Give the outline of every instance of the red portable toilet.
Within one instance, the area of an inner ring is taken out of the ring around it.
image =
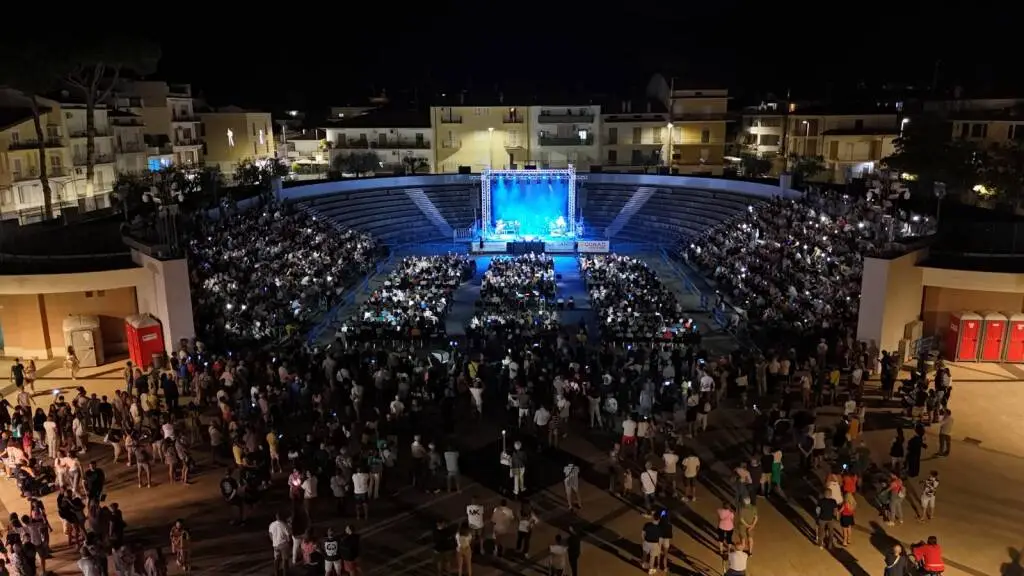
[[[126,333],[130,357],[135,366],[146,368],[152,361],[154,355],[162,356],[166,351],[163,339],[162,327],[158,319],[148,314],[137,314],[126,317]]]
[[[1008,324],[1003,361],[1014,363],[1024,363],[1024,314],[1018,312],[1005,314],[1008,318]]]
[[[1008,321],[1006,316],[998,312],[986,312],[983,316],[983,329],[982,333],[979,360],[990,362],[1000,362],[1003,357]]]
[[[965,311],[951,314],[946,334],[945,349],[947,355],[953,361],[976,361],[979,353],[979,341],[982,331],[983,317],[975,313]]]

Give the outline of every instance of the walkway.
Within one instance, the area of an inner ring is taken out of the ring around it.
[[[467,325],[475,313],[476,302],[479,298],[483,276],[490,264],[492,257],[488,256],[476,256],[471,258],[475,261],[476,271],[473,277],[457,289],[453,297],[453,305],[445,319],[445,326],[447,334],[454,337],[465,336]]]

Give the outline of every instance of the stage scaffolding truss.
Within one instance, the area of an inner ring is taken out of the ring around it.
[[[485,239],[491,235],[491,181],[496,178],[530,179],[551,178],[568,182],[568,213],[567,217],[570,235],[575,238],[577,221],[576,214],[576,172],[573,164],[564,169],[497,170],[485,169],[481,176],[481,234]]]

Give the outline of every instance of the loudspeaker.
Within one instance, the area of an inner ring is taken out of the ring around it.
[[[602,171],[602,166],[600,165],[593,165],[593,163],[590,167],[590,172],[593,173],[601,173]]]
[[[534,164],[528,164],[523,166],[523,170],[537,170],[537,166]]]
[[[463,175],[467,175],[472,174],[471,167],[469,166],[459,166],[458,169],[458,174]]]

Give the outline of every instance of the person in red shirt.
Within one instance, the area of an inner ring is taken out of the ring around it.
[[[942,556],[942,548],[938,545],[936,536],[929,536],[926,544],[917,546],[912,549],[913,555],[922,569],[925,576],[934,575],[941,575],[945,568]]]

